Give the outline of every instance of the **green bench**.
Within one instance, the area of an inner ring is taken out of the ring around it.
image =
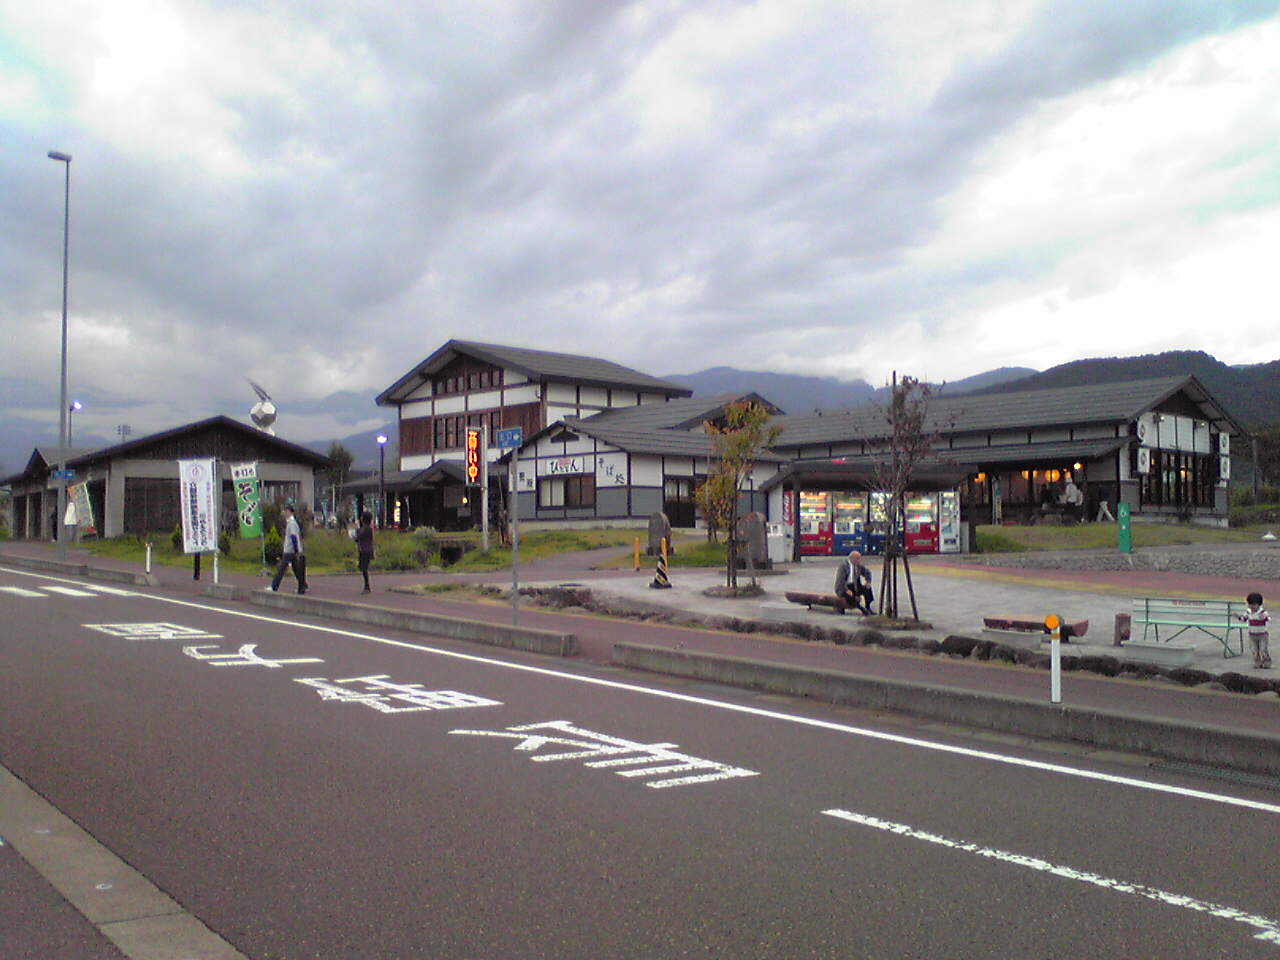
[[[1223,645],[1225,659],[1243,655],[1246,624],[1238,618],[1247,611],[1247,604],[1238,601],[1165,598],[1134,598],[1130,632],[1132,638],[1138,624],[1143,626],[1141,642],[1147,642],[1148,636],[1153,636],[1156,642],[1169,642],[1188,631],[1198,631],[1213,637]],[[1232,632],[1236,632],[1236,647],[1232,646]],[[1166,628],[1162,638],[1161,627]]]

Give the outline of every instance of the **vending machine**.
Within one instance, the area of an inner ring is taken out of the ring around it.
[[[960,504],[960,497],[957,490],[939,492],[939,553],[961,553],[961,541],[962,531]]]
[[[890,499],[889,494],[881,492],[872,492],[869,497],[868,521],[865,532],[863,553],[875,555],[883,554],[889,526],[888,504]]]
[[[827,492],[812,492],[800,491],[800,555],[830,555],[832,551],[832,527],[830,506],[831,498]]]
[[[938,552],[939,543],[938,510],[936,497],[932,494],[908,494],[905,507],[904,545],[907,553],[913,554],[932,553]]]
[[[851,550],[867,553],[865,539],[867,500],[866,494],[843,492],[834,494],[832,548],[834,553],[839,556],[847,555]]]

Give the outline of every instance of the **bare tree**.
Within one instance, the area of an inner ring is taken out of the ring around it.
[[[873,472],[873,488],[888,494],[886,509],[886,534],[879,605],[879,613],[895,619],[899,616],[898,566],[901,559],[913,618],[920,619],[910,573],[909,562],[903,544],[906,498],[919,463],[929,458],[941,435],[929,425],[930,403],[940,388],[906,375],[899,381],[895,370],[892,380],[888,405],[882,410],[887,426],[885,457]]]

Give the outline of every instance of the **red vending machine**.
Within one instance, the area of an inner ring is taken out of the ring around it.
[[[908,494],[906,499],[904,542],[905,550],[910,554],[937,553],[939,546],[939,536],[937,498],[932,494]]]
[[[832,526],[830,504],[831,497],[825,492],[812,492],[800,491],[800,555],[830,555],[832,551]]]

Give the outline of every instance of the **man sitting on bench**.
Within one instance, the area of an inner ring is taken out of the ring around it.
[[[834,593],[837,597],[846,600],[865,615],[871,615],[871,605],[874,601],[874,595],[871,587],[872,575],[869,569],[861,563],[861,553],[855,550],[849,553],[848,558],[839,565],[836,576]]]

